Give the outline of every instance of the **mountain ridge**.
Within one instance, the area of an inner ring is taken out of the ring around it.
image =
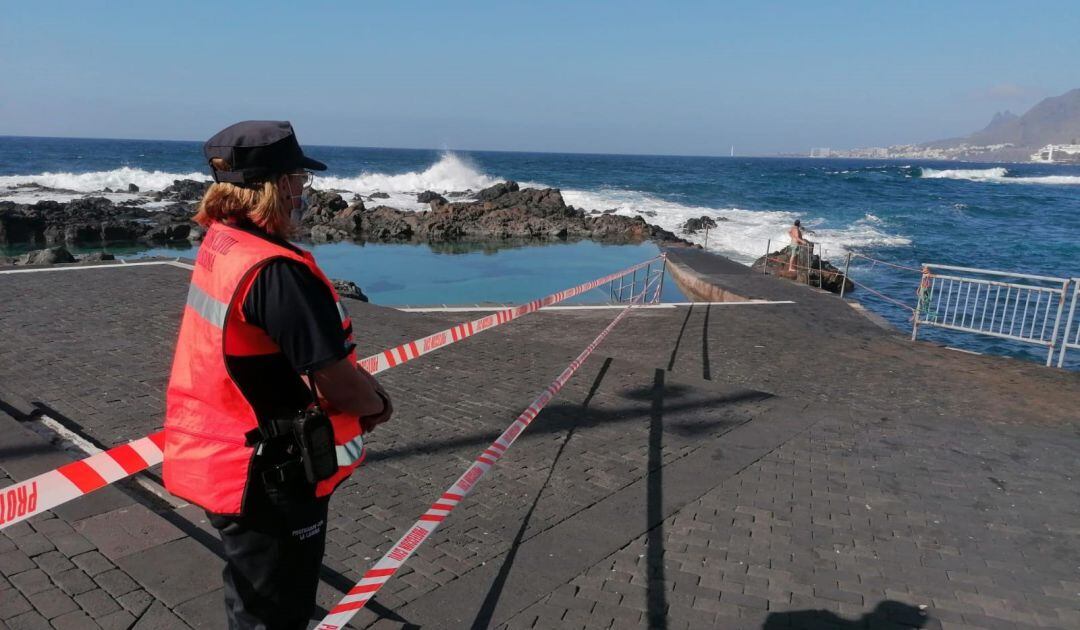
[[[1049,144],[1068,144],[1080,141],[1080,87],[1057,96],[1045,98],[1019,117],[1009,111],[996,113],[987,126],[967,136],[930,142],[922,145],[933,148],[954,148],[962,145],[975,146],[989,146],[1003,144],[1012,144],[1014,149],[1034,150]]]

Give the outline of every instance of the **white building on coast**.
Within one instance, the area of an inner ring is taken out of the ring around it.
[[[1039,150],[1031,155],[1031,162],[1060,163],[1080,163],[1080,144],[1065,144],[1059,145],[1049,144]]]

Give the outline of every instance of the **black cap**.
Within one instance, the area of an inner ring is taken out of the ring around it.
[[[326,170],[327,166],[323,163],[305,156],[297,140],[294,130],[288,121],[244,121],[230,126],[217,133],[204,144],[203,151],[208,161],[218,157],[226,161],[232,166],[230,171],[215,170],[211,165],[211,172],[215,181],[241,184],[264,181],[275,176],[303,169]]]

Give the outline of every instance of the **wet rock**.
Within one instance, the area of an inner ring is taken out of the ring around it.
[[[363,214],[362,220],[362,234],[365,239],[379,241],[399,241],[412,239],[421,216],[411,212],[406,212],[385,206],[379,206]]]
[[[418,194],[417,199],[417,203],[429,203],[435,201],[442,203],[446,203],[446,199],[441,195],[429,190]]]
[[[803,262],[796,261],[795,269],[789,271],[789,262],[792,250],[790,246],[758,258],[752,265],[752,269],[759,272],[763,272],[800,283],[824,289],[834,293],[840,293],[843,286],[845,294],[854,291],[855,287],[851,280],[845,278],[843,272],[828,261],[815,254],[809,262],[809,269],[806,268],[805,257]]]
[[[49,265],[61,263],[71,263],[76,261],[74,257],[64,246],[57,246],[45,249],[32,251],[22,255],[17,260],[15,264],[20,265]]]
[[[710,217],[704,215],[699,218],[692,218],[686,221],[682,227],[682,231],[687,234],[695,234],[699,231],[709,228],[709,229],[717,227],[717,222]]]
[[[187,179],[182,180],[174,180],[173,184],[162,190],[158,200],[165,199],[169,199],[179,201],[200,201],[212,183],[208,181],[198,181]]]
[[[341,298],[349,298],[365,302],[369,302],[368,298],[362,291],[358,285],[351,281],[336,279],[330,279],[336,291]]]
[[[347,232],[338,228],[328,225],[317,225],[312,227],[309,234],[312,241],[319,243],[331,242],[349,240],[351,235]]]
[[[131,221],[106,221],[101,224],[100,233],[100,240],[103,242],[126,242],[138,240],[146,231],[145,227]]]
[[[133,183],[129,183],[127,190],[130,193],[137,193],[141,190],[140,189],[137,185]]]
[[[343,231],[351,237],[358,237],[362,235],[363,229],[364,214],[366,210],[363,202],[357,202],[334,215],[330,222],[330,226]]]
[[[310,212],[304,216],[304,227],[312,239],[320,242],[345,238],[382,242],[412,241],[429,243],[506,241],[563,240],[588,238],[616,242],[638,242],[648,239],[681,242],[674,234],[645,222],[644,218],[613,215],[591,215],[582,210],[566,205],[558,189],[521,189],[514,182],[507,182],[481,191],[483,200],[449,202],[433,193],[418,198],[431,200],[431,211],[413,213],[382,205],[367,211],[361,202],[338,211],[339,203],[327,203],[334,199],[317,192]]]
[[[95,252],[88,254],[77,257],[79,263],[90,263],[110,261],[114,261],[115,257],[113,254],[104,252]]]
[[[389,199],[390,197],[389,193],[379,192],[373,192],[369,197],[369,199]]]
[[[190,236],[192,227],[190,223],[167,223],[152,228],[142,236],[143,239],[154,242],[170,242],[187,240]]]
[[[513,181],[505,181],[482,190],[477,193],[474,197],[479,201],[491,201],[508,193],[519,191],[519,185]]]

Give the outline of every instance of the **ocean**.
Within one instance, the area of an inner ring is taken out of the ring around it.
[[[707,216],[723,221],[708,234],[686,236],[711,250],[745,263],[787,244],[786,230],[797,217],[839,268],[848,252],[875,259],[853,258],[851,278],[893,300],[914,306],[921,263],[949,264],[1052,276],[1080,276],[1080,166],[839,159],[641,156],[420,150],[309,146],[305,150],[331,167],[315,180],[315,187],[367,194],[378,191],[391,195],[382,203],[403,209],[427,207],[415,201],[416,192],[476,190],[509,178],[525,186],[560,188],[567,203],[576,207],[636,215],[679,234],[686,219]],[[375,302],[394,305],[504,303],[536,297],[652,256],[657,250],[652,244],[621,246],[575,243],[558,245],[498,248],[336,244],[315,246],[315,256],[337,276],[355,280]],[[0,142],[0,199],[34,202],[41,194],[14,186],[30,183],[71,191],[48,198],[67,199],[107,188],[124,190],[133,182],[143,191],[159,189],[180,178],[208,179],[198,142],[1,137]],[[1045,361],[1045,350],[999,339],[931,329],[925,337],[971,350]],[[910,330],[910,313],[865,289],[850,295],[903,331]],[[110,248],[131,255],[190,255],[191,248]],[[664,299],[682,299],[669,282]],[[112,193],[117,202],[133,195]]]

